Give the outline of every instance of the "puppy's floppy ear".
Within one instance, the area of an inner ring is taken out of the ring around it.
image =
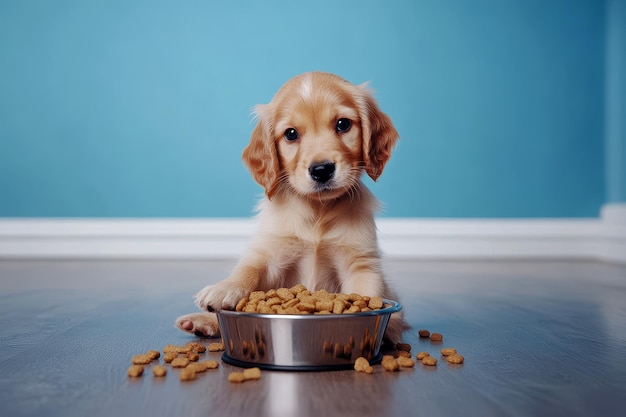
[[[363,95],[363,101],[360,105],[360,116],[362,124],[363,144],[363,159],[367,173],[375,182],[382,173],[387,162],[391,156],[391,152],[396,143],[398,138],[398,134],[392,123],[391,119],[384,113],[380,110],[369,89],[365,83],[359,87]]]
[[[258,120],[256,125],[251,135],[250,142],[244,150],[242,156],[243,161],[250,171],[255,181],[263,187],[268,198],[272,197],[276,190],[280,173],[280,169],[276,145],[271,134],[271,125],[267,118],[265,106],[257,106],[255,110]]]

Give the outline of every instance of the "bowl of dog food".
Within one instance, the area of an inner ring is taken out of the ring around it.
[[[356,294],[337,294],[324,291],[310,291],[300,284],[293,287],[266,291],[256,291],[239,301],[235,310],[221,310],[217,315],[225,349],[222,359],[226,363],[242,367],[256,367],[273,370],[312,371],[351,369],[358,357],[364,357],[371,363],[378,363],[382,357],[381,348],[385,331],[392,314],[400,311],[402,307],[398,302],[378,297],[369,297]]]

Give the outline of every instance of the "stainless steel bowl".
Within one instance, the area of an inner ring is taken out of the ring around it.
[[[358,357],[363,356],[373,363],[379,361],[382,356],[380,350],[384,333],[392,313],[401,311],[401,306],[397,301],[384,300],[384,308],[376,311],[346,314],[304,315],[262,314],[227,311],[220,311],[217,315],[225,347],[224,362],[241,367],[257,366],[264,369],[285,370],[329,370],[351,368]]]

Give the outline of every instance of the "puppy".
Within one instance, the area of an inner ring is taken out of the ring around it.
[[[258,206],[258,230],[247,253],[225,280],[204,288],[195,295],[195,303],[205,312],[186,315],[177,319],[176,326],[184,331],[204,336],[220,336],[214,310],[233,309],[239,300],[253,291],[292,286],[300,282],[311,290],[325,289],[330,292],[355,293],[398,300],[383,277],[374,216],[379,203],[361,181],[363,171],[375,181],[381,175],[399,136],[389,117],[381,112],[366,85],[356,86],[333,74],[313,72],[296,76],[283,85],[268,105],[258,105],[255,110],[258,120],[242,158],[254,178],[265,189],[265,196]],[[390,321],[385,336],[391,344],[397,342],[406,326],[399,312]]]

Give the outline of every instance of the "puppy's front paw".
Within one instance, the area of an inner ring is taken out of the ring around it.
[[[232,284],[226,281],[223,281],[214,285],[210,285],[197,292],[194,297],[196,305],[202,310],[208,311],[233,310],[240,299],[247,295],[250,291],[244,288]]]
[[[207,313],[194,313],[178,317],[175,323],[175,327],[185,332],[201,337],[220,337],[220,329],[215,314]]]

